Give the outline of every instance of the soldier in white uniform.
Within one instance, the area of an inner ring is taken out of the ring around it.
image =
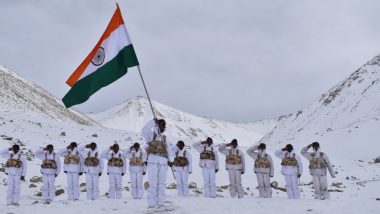
[[[43,184],[42,189],[42,195],[45,200],[46,200],[45,203],[48,204],[54,200],[56,188],[55,187],[55,180],[56,178],[59,174],[61,170],[61,166],[60,157],[55,151],[54,153],[54,146],[50,144],[44,148],[38,149],[34,154],[38,159],[42,160],[41,169],[40,171],[42,175]]]
[[[300,178],[302,174],[303,169],[301,160],[299,156],[300,155],[295,154],[293,148],[292,144],[287,144],[285,148],[282,149],[275,152],[275,154],[278,158],[282,159],[281,165],[282,165],[281,173],[285,176],[287,194],[289,199],[298,199],[300,198],[300,194],[297,182],[298,178]]]
[[[64,165],[63,170],[65,171],[63,172],[67,174],[67,185],[68,199],[71,200],[79,200],[80,192],[79,182],[79,178],[83,173],[83,164],[84,160],[83,157],[78,150],[76,142],[72,142],[67,148],[60,151],[60,156],[65,158],[64,159]]]
[[[87,199],[90,200],[95,200],[99,198],[99,179],[102,174],[104,167],[103,161],[101,157],[101,155],[97,149],[97,144],[93,142],[92,143],[80,148],[80,152],[84,158],[84,172],[86,175],[86,183]]]
[[[171,144],[167,140],[167,136],[162,134],[164,133],[166,128],[166,124],[165,120],[161,119],[159,120],[155,118],[155,119],[147,123],[142,129],[142,135],[147,143],[145,147],[147,154],[147,169],[149,184],[147,199],[149,208],[151,208],[163,205],[166,199],[166,195],[165,190],[168,166],[172,166],[171,158],[172,156],[172,149]]]
[[[226,161],[225,165],[227,170],[229,174],[229,179],[230,183],[229,188],[231,197],[232,197],[234,198],[237,194],[238,198],[242,198],[244,195],[243,187],[242,186],[241,175],[245,173],[245,161],[243,151],[238,148],[238,140],[234,139],[228,144],[221,144],[218,149],[222,154],[226,156]]]
[[[146,158],[146,153],[140,148],[140,144],[139,143],[135,143],[135,144],[125,151],[126,157],[130,160],[129,163],[130,180],[131,184],[131,196],[135,199],[142,199],[143,197],[144,192],[143,183],[143,177],[146,173],[146,166],[144,162],[145,162]]]
[[[202,173],[204,182],[204,196],[207,197],[215,198],[216,196],[216,180],[215,176],[219,169],[219,161],[218,154],[216,151],[215,147],[213,146],[213,142],[212,138],[208,137],[206,141],[203,141],[196,143],[193,144],[193,148],[199,152],[200,154],[200,160],[199,165],[202,169]]]
[[[178,141],[176,145],[177,147],[175,150],[175,154],[173,164],[173,168],[175,173],[177,186],[176,184],[177,191],[177,195],[183,197],[187,196],[189,191],[188,186],[188,177],[192,172],[192,158],[190,152],[185,147],[185,145],[183,141]]]
[[[0,151],[0,156],[8,160],[5,165],[5,172],[7,176],[7,192],[6,201],[7,205],[19,206],[20,188],[20,181],[25,181],[25,175],[27,171],[27,161],[25,157],[20,150],[19,145],[13,145],[11,148]]]
[[[301,150],[301,154],[309,161],[309,167],[311,176],[312,175],[315,193],[315,199],[328,199],[329,197],[327,178],[327,172],[326,168],[327,168],[332,178],[335,178],[335,173],[327,155],[320,151],[320,146],[318,142],[314,142]],[[314,150],[311,152],[307,152],[311,148]]]
[[[108,149],[106,150],[102,153],[102,157],[107,160],[108,160],[107,174],[109,175],[109,185],[108,198],[115,199],[115,198],[120,199],[121,199],[122,195],[122,177],[125,175],[126,171],[126,165],[127,165],[125,156],[119,148],[119,145],[115,143],[115,144]]]
[[[266,144],[262,143],[261,144],[253,146],[247,150],[248,155],[252,157],[254,160],[254,171],[257,177],[258,186],[259,190],[259,197],[266,198],[271,198],[272,196],[272,189],[270,185],[270,178],[274,176],[274,170],[273,161],[270,155],[266,153]]]

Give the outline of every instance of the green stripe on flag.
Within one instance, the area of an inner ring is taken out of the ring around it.
[[[127,69],[134,66],[139,65],[134,49],[132,44],[122,49],[114,58],[102,66],[94,72],[75,83],[74,85],[69,91],[62,99],[63,102],[67,108],[84,102],[88,100],[90,96],[102,88],[110,84],[120,78],[127,73]]]

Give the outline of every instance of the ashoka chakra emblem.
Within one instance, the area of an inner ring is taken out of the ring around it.
[[[105,53],[104,48],[100,47],[99,48],[96,53],[94,57],[91,61],[95,66],[97,66],[101,65],[104,61],[105,57]]]

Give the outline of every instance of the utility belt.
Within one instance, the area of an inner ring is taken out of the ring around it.
[[[80,164],[80,156],[78,155],[69,155],[65,157],[64,160],[64,164],[72,164],[76,165]]]
[[[242,163],[241,157],[237,155],[229,155],[227,156],[226,157],[226,163],[229,164],[233,165],[237,165]]]
[[[183,156],[178,156],[174,158],[173,165],[176,166],[180,167],[184,167],[189,165],[189,162],[187,158]]]
[[[10,158],[12,159],[8,159],[5,165],[6,168],[21,168],[22,166],[22,161],[18,159],[14,159]]]
[[[57,169],[57,165],[55,160],[46,160],[48,159],[44,160],[43,161],[41,165],[41,168],[44,169]]]
[[[131,167],[132,166],[144,166],[144,163],[141,157],[132,157],[129,163]]]
[[[99,166],[100,160],[96,157],[87,157],[84,162],[84,165],[88,167],[95,167]]]
[[[162,157],[166,157],[167,159],[167,154],[165,142],[163,141],[152,140],[148,145],[147,152],[149,154],[153,154],[158,155]]]
[[[123,162],[121,158],[116,158],[112,157],[112,158],[108,160],[108,166],[113,167],[123,167],[124,163],[123,165]]]
[[[212,151],[208,150],[205,150],[201,152],[200,155],[200,159],[203,160],[216,160],[215,155],[216,154]]]

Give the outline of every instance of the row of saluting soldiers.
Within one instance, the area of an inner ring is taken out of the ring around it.
[[[55,179],[61,171],[61,164],[60,157],[64,157],[63,171],[67,176],[67,192],[69,200],[79,200],[79,176],[86,173],[86,181],[87,199],[96,200],[99,196],[99,178],[102,174],[104,169],[103,159],[107,160],[107,173],[109,180],[108,198],[122,198],[122,177],[126,174],[127,158],[129,162],[129,170],[131,185],[131,194],[134,199],[142,199],[144,194],[143,185],[143,176],[148,173],[149,188],[147,196],[148,206],[151,208],[163,205],[166,199],[165,188],[167,171],[170,166],[175,176],[178,196],[188,196],[188,177],[192,172],[192,160],[190,152],[185,146],[184,141],[178,141],[175,147],[168,142],[165,135],[166,121],[156,119],[146,124],[142,130],[142,135],[147,142],[144,148],[140,148],[140,144],[136,143],[126,150],[121,150],[117,143],[99,154],[96,143],[92,143],[79,148],[77,143],[73,142],[65,149],[55,152],[53,145],[49,145],[34,152],[35,157],[42,160],[41,169],[43,183],[42,190],[42,195],[46,203],[53,201],[55,194]],[[225,165],[229,175],[230,182],[229,189],[231,197],[243,198],[244,193],[240,176],[245,173],[245,164],[244,153],[238,146],[238,142],[235,138],[228,144],[221,144],[216,150],[212,138],[208,137],[205,141],[195,143],[191,146],[200,153],[199,165],[202,169],[203,180],[204,184],[203,188],[204,196],[215,198],[217,189],[215,176],[219,169],[219,160],[217,150],[226,156]],[[19,206],[20,180],[24,180],[27,169],[27,162],[18,145],[14,145],[10,148],[0,151],[0,155],[7,160],[5,166],[6,170],[8,187],[6,199],[7,205]],[[301,154],[309,161],[310,174],[312,175],[316,199],[327,199],[329,195],[327,188],[327,170],[331,176],[335,177],[334,171],[326,154],[320,151],[319,143],[314,142],[301,150]],[[248,149],[247,154],[254,159],[254,171],[257,177],[259,197],[272,198],[272,189],[270,185],[270,179],[274,174],[274,168],[272,158],[266,151],[266,145],[262,143]],[[281,174],[285,175],[287,197],[296,199],[300,198],[297,182],[302,173],[303,168],[301,159],[294,151],[293,146],[289,144],[274,154],[282,160]],[[312,151],[308,152],[311,147]]]

